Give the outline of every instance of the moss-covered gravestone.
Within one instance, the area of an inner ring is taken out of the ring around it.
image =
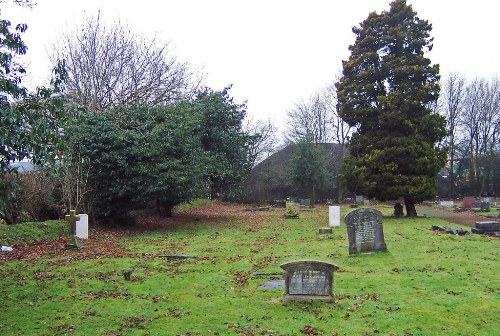
[[[287,201],[286,204],[285,213],[285,217],[288,218],[299,218],[300,204],[295,202]]]
[[[76,235],[76,223],[80,218],[80,216],[77,216],[75,210],[70,210],[70,214],[65,216],[66,220],[70,223],[70,234],[67,238],[66,241],[65,248],[70,249],[77,249],[81,248],[81,244],[77,236]]]

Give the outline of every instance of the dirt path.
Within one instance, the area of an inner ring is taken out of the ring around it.
[[[450,210],[436,208],[431,206],[417,205],[417,212],[419,216],[423,216],[434,217],[442,219],[451,223],[459,224],[468,226],[473,227],[475,222],[482,221],[494,221],[495,219],[479,216],[474,213],[469,211],[459,212],[454,212]]]

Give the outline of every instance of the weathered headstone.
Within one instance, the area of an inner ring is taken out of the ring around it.
[[[484,212],[489,212],[490,210],[490,202],[485,201],[481,201],[480,206],[481,211]]]
[[[481,234],[488,234],[497,235],[497,237],[500,233],[500,223],[495,221],[483,221],[479,222],[476,222],[474,227],[471,230],[472,233]]]
[[[346,215],[345,220],[348,235],[349,245],[349,254],[367,253],[374,252],[387,252],[387,248],[385,243],[382,224],[382,213],[376,209],[366,208],[361,208],[350,212]]]
[[[299,216],[299,211],[300,207],[298,203],[287,201],[286,204],[285,213],[285,217],[288,218],[298,218]]]
[[[340,210],[340,206],[329,206],[329,226],[332,227],[340,227],[340,217],[341,215]]]
[[[307,208],[311,207],[311,199],[301,199],[300,204],[301,207],[309,207]]]
[[[70,210],[70,214],[65,216],[66,222],[67,220],[70,224],[70,235],[67,237],[65,247],[68,249],[72,248],[73,249],[78,249],[82,246],[81,245],[76,234],[76,222],[81,219],[80,218],[80,217],[76,215],[76,211],[74,210]]]
[[[403,217],[404,214],[403,209],[403,205],[402,207],[401,203],[397,202],[394,206],[394,216],[398,218]]]
[[[370,200],[368,199],[364,199],[363,204],[365,206],[370,206]]]
[[[472,206],[476,199],[473,196],[463,197],[463,203],[462,208],[467,210],[472,208]]]
[[[357,204],[363,204],[364,200],[364,196],[358,195],[355,198],[356,205]]]
[[[285,263],[279,266],[286,271],[285,278],[285,290],[284,301],[307,301],[318,300],[330,302],[334,301],[333,292],[333,280],[334,272],[339,268],[334,264],[322,261],[310,260],[301,260]]]

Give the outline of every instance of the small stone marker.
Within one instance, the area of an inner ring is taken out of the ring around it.
[[[368,208],[361,208],[350,212],[345,218],[347,229],[349,244],[349,254],[367,253],[374,252],[387,252],[387,248],[385,243],[382,225],[382,213],[376,209]]]
[[[260,290],[280,290],[285,289],[285,280],[270,280],[257,288]]]
[[[285,217],[288,218],[299,218],[299,211],[300,205],[297,203],[289,201],[287,201],[286,204],[285,213]]]
[[[70,234],[67,238],[65,246],[68,249],[77,249],[81,248],[81,245],[76,234],[76,222],[81,219],[80,218],[80,217],[76,215],[76,211],[74,210],[70,210],[70,214],[65,216],[66,222],[67,220],[70,224]]]
[[[340,206],[329,206],[329,226],[332,227],[340,227]]]
[[[334,264],[326,262],[313,260],[302,260],[285,263],[279,266],[286,271],[285,278],[285,290],[284,301],[310,301],[317,300],[329,302],[334,302],[333,291],[333,276],[338,267]]]
[[[332,226],[327,228],[319,228],[318,231],[318,239],[332,238],[333,232]]]

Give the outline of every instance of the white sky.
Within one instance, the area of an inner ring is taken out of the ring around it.
[[[13,24],[28,23],[28,29],[22,38],[28,44],[27,65],[28,75],[23,84],[29,87],[46,84],[51,68],[46,53],[64,29],[73,29],[87,16],[94,16],[100,8],[105,20],[122,19],[136,32],[147,36],[156,33],[162,40],[172,42],[176,56],[198,68],[202,67],[207,76],[207,85],[215,89],[220,89],[229,84],[233,84],[232,95],[237,103],[247,101],[249,115],[259,119],[270,118],[283,130],[286,113],[300,97],[307,98],[333,80],[341,68],[341,61],[349,57],[348,47],[356,39],[351,29],[365,19],[371,11],[389,10],[390,0],[201,0],[146,0],[138,1],[116,0],[37,0],[37,5],[30,9],[15,6],[6,1],[0,5],[2,18],[10,20]],[[428,55],[434,63],[440,64],[442,75],[454,72],[470,77],[491,77],[500,73],[500,50],[498,18],[500,11],[500,2],[493,0],[408,0],[420,18],[428,20],[433,26],[434,48]]]

